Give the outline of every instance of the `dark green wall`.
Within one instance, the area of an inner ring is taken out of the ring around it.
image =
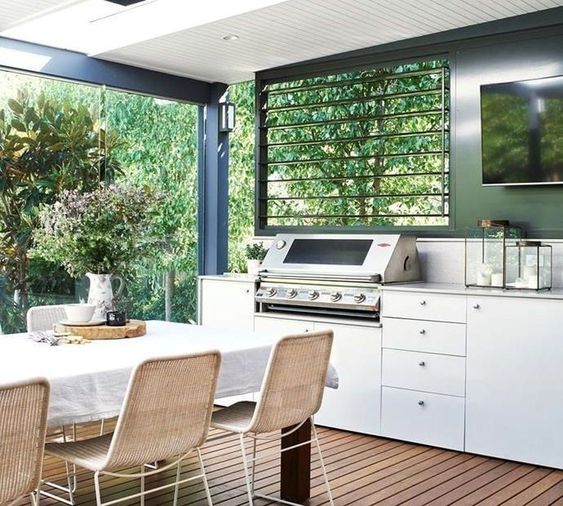
[[[359,68],[386,64],[407,59],[444,55],[449,57],[452,71],[451,196],[451,216],[449,229],[413,229],[420,236],[463,236],[467,226],[474,226],[479,218],[507,219],[524,226],[530,237],[563,238],[563,186],[505,187],[482,187],[481,180],[480,85],[501,82],[563,75],[563,7],[537,13],[471,27],[334,56],[290,66],[263,71],[257,74],[258,88],[263,81],[302,77],[349,68]]]
[[[452,189],[455,196],[455,225],[457,229],[473,225],[478,218],[487,217],[509,219],[524,226],[530,236],[556,238],[563,238],[563,186],[503,187],[481,187],[480,90],[480,85],[492,83],[563,75],[563,30],[558,34],[538,34],[516,37],[512,40],[455,50],[455,80],[452,99],[454,127],[452,134],[452,167],[455,179]]]

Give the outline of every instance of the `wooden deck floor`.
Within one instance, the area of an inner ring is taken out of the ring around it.
[[[320,435],[336,504],[340,506],[349,505],[409,505],[413,506],[432,505],[531,505],[536,506],[563,505],[563,472],[556,470],[374,437],[321,428]],[[246,505],[241,464],[236,440],[230,437],[206,444],[204,453],[214,504],[225,506]],[[260,463],[257,470],[257,488],[268,494],[277,494],[278,457],[270,457]],[[103,482],[104,501],[116,500],[123,491],[138,492],[139,481],[107,477]],[[80,470],[77,497],[78,504],[86,506],[95,504],[92,474]],[[317,458],[313,454],[312,489],[311,505],[318,506],[328,504],[322,483]],[[193,482],[182,487],[179,505],[205,505],[201,483]],[[60,461],[46,457],[44,473],[46,477],[61,478],[64,468]],[[172,494],[160,492],[146,499],[147,506],[171,504]],[[161,485],[169,481],[173,472],[169,471],[160,478],[147,479],[147,487]],[[195,459],[184,463],[185,477],[195,469]],[[58,504],[44,497],[41,502],[42,506]],[[255,505],[259,506],[276,503],[258,500]],[[260,448],[276,448],[276,444],[262,444]],[[122,504],[136,504],[132,501]]]

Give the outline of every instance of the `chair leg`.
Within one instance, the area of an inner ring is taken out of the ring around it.
[[[242,456],[246,485],[249,502],[249,506],[253,506],[253,494],[248,471],[248,465],[245,445],[244,440],[244,434],[240,434],[239,439],[241,447]]]
[[[145,494],[144,496],[145,488],[145,477],[143,473],[144,473],[144,466],[141,466],[140,473],[141,471],[141,478],[140,476],[141,486],[141,491],[140,502],[140,506],[144,506],[145,504]]]
[[[100,489],[99,476],[99,471],[94,472],[95,493],[96,497],[96,502],[97,506],[102,506],[101,493]]]
[[[253,452],[252,469],[252,473],[251,488],[252,494],[254,497],[255,487],[255,478],[256,462],[257,442],[256,438],[253,438]]]
[[[175,485],[174,492],[173,506],[177,506],[179,491],[179,485],[181,470],[181,462],[178,462],[177,466],[176,477],[176,481]]]
[[[313,420],[311,420],[311,424],[313,435],[316,445],[317,452],[319,456],[319,460],[324,479],[326,485],[327,493],[329,500],[331,506],[334,506],[334,503],[329,481],[324,461],[322,454],[319,440],[317,432]]]
[[[208,505],[209,506],[213,506],[212,500],[205,469],[201,452],[199,448],[197,448],[198,457],[201,470],[202,474],[202,478],[206,494]]]

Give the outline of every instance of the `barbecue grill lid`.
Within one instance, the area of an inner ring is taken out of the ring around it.
[[[387,283],[391,282],[412,281],[420,279],[420,271],[415,237],[396,234],[277,234],[263,262],[263,278],[268,276],[314,279],[324,278],[331,279],[345,279]]]

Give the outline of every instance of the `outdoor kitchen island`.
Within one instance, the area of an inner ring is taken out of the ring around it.
[[[340,389],[326,392],[323,407],[315,419],[321,425],[563,469],[563,439],[559,436],[563,421],[563,385],[559,379],[563,359],[563,291],[556,289],[544,292],[491,289],[467,289],[463,285],[416,283],[381,286],[381,322],[355,319],[266,312],[258,312],[254,296],[258,286],[258,278],[239,275],[203,276],[199,279],[200,300],[200,323],[226,329],[250,325],[257,331],[279,331],[280,335],[329,327],[336,332],[331,362],[339,372]],[[224,309],[231,317],[220,317]]]

